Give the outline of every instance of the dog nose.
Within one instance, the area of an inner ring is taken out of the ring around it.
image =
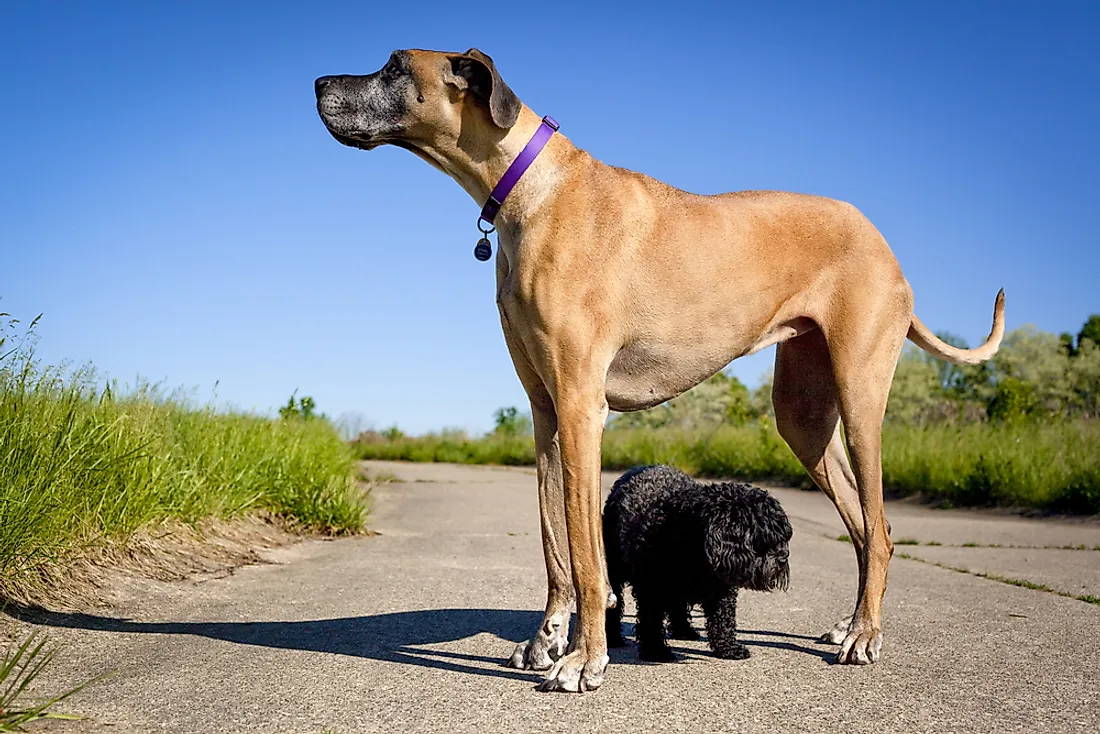
[[[318,96],[322,94],[327,87],[334,81],[334,77],[330,76],[323,76],[315,79],[315,92]]]

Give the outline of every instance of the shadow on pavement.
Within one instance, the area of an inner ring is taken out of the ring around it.
[[[6,612],[27,622],[52,627],[135,634],[192,635],[246,645],[337,654],[426,667],[467,674],[538,682],[544,673],[505,668],[502,661],[511,648],[503,644],[499,656],[483,656],[417,647],[457,641],[485,632],[515,644],[523,640],[542,622],[542,612],[493,609],[445,609],[395,612],[376,615],[300,621],[260,622],[139,622],[126,619],[79,613],[67,613],[9,606]],[[745,645],[790,650],[831,660],[835,653],[789,642],[743,639]],[[648,664],[638,660],[634,644],[610,650],[612,661],[619,664]],[[743,634],[787,638],[797,640],[813,638],[776,632],[743,630]],[[678,647],[678,659],[685,660],[710,654]],[[624,624],[624,634],[631,636],[633,624]]]
[[[91,614],[55,612],[41,609],[14,609],[10,606],[4,611],[27,622],[53,627],[124,633],[201,636],[246,645],[328,653],[414,665],[463,673],[536,682],[542,680],[542,673],[504,668],[503,661],[512,648],[505,644],[496,658],[415,647],[460,640],[481,633],[489,633],[514,643],[524,640],[542,621],[542,612],[492,609],[446,609],[399,612],[366,616],[300,621],[263,622],[141,622]],[[495,668],[475,667],[461,662],[495,664]]]
[[[748,630],[740,629],[739,638],[742,643],[749,647],[759,647],[786,650],[815,656],[828,663],[834,663],[836,658],[836,648],[828,647],[826,643],[822,643],[818,637],[785,633],[763,630]],[[809,647],[793,642],[770,640],[762,640],[747,638],[743,635],[761,636],[791,640],[805,640],[821,645],[826,645],[826,649]]]

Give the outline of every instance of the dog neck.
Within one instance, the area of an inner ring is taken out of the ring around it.
[[[418,143],[417,147],[427,161],[454,179],[473,199],[480,208],[488,198],[493,188],[541,125],[541,118],[524,105],[515,125],[495,140],[461,134],[456,141],[443,139]],[[523,222],[536,215],[562,179],[564,170],[579,151],[560,133],[555,133],[509,194],[494,222],[501,233],[500,244],[508,250],[512,249],[515,237],[522,228]],[[477,215],[472,212],[471,220]]]

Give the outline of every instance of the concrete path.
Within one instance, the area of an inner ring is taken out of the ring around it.
[[[46,690],[111,669],[116,675],[68,701],[64,709],[87,714],[88,722],[49,724],[49,731],[93,732],[286,733],[559,731],[824,732],[1086,732],[1100,730],[1100,606],[1064,596],[1100,595],[1100,550],[1053,550],[1045,546],[1100,546],[1100,525],[934,510],[898,502],[887,506],[895,539],[918,543],[898,546],[890,574],[883,662],[863,668],[830,665],[836,648],[816,642],[816,637],[851,608],[856,590],[855,558],[835,512],[820,493],[776,489],[795,526],[790,592],[743,595],[739,620],[753,657],[745,661],[715,660],[701,643],[673,643],[681,658],[670,665],[640,664],[632,647],[614,651],[604,688],[584,696],[534,692],[539,675],[502,668],[502,660],[539,624],[545,591],[532,470],[374,463],[369,468],[402,479],[376,489],[371,524],[378,536],[329,542],[312,541],[274,553],[273,564],[243,568],[227,578],[172,584],[144,583],[116,605],[92,615],[53,614],[43,621],[60,648],[57,671],[41,682]],[[1035,590],[976,576],[973,571],[1044,585],[1055,591]]]

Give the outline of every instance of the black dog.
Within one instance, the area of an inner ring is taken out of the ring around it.
[[[623,584],[631,585],[637,608],[637,636],[640,658],[651,661],[670,661],[673,655],[665,640],[664,619],[669,618],[669,635],[676,639],[699,639],[687,618],[693,604],[701,603],[704,608],[709,645],[719,658],[747,659],[750,650],[736,640],[736,606],[738,587],[763,591],[787,587],[789,581],[788,546],[793,530],[779,502],[762,489],[739,483],[704,484],[669,466],[635,467],[618,478],[604,507],[603,526],[610,584],[620,603],[607,611],[606,628],[609,646],[624,645],[621,629]]]

